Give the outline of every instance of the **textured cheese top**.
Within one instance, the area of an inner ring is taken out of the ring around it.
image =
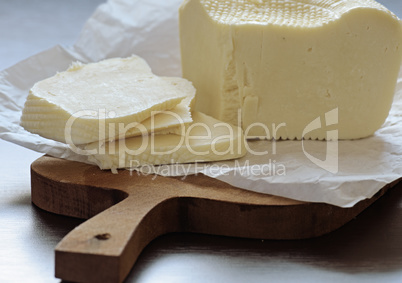
[[[383,11],[390,14],[396,18],[398,18],[383,6],[374,0],[200,0],[209,16],[215,21],[225,24],[265,24],[281,25],[295,27],[318,27],[340,18],[344,14],[356,8],[371,8]]]

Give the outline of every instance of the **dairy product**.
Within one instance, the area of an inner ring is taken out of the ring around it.
[[[162,134],[174,133],[180,135],[185,133],[186,127],[193,121],[191,115],[191,110],[196,92],[196,91],[191,82],[182,78],[174,77],[163,77],[161,78],[174,86],[180,91],[184,93],[187,96],[177,105],[173,109],[165,111],[155,111],[151,117],[141,122],[142,127],[134,127],[128,130],[121,138],[125,137],[129,137],[142,135],[142,129],[149,133]]]
[[[36,83],[31,89],[22,113],[21,124],[27,130],[53,140],[76,144],[83,144],[101,140],[108,140],[125,136],[130,136],[155,131],[149,127],[153,124],[145,121],[156,111],[172,110],[178,116],[155,115],[153,122],[156,130],[178,126],[182,121],[185,125],[192,121],[189,111],[189,104],[194,96],[195,91],[190,82],[180,78],[162,78],[154,75],[146,62],[141,57],[133,56],[125,59],[118,58],[110,59],[95,63],[87,64],[75,63],[67,71],[59,73],[52,77]],[[144,121],[145,125],[137,124]]]
[[[356,139],[372,135],[385,121],[391,105],[402,54],[402,26],[397,17],[380,4],[371,0],[202,0],[188,0],[183,2],[179,12],[183,76],[193,82],[197,90],[195,109],[206,113],[218,119],[237,124],[239,120],[246,135],[280,139],[332,139],[327,134],[328,126],[338,130],[337,137],[341,139]],[[325,116],[332,116],[325,122]]]
[[[200,162],[224,160],[237,158],[245,155],[246,151],[244,136],[241,129],[230,124],[219,121],[200,112],[192,112],[193,122],[186,130],[186,134],[183,136],[172,134],[142,136],[108,142],[97,142],[89,144],[85,148],[87,152],[89,161],[95,162],[102,169],[111,169],[135,167],[145,165],[156,165],[178,163]]]

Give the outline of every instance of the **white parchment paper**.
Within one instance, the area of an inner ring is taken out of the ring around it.
[[[339,141],[337,144],[317,141],[253,141],[248,144],[253,152],[267,152],[263,155],[255,155],[250,152],[239,160],[205,164],[167,165],[150,168],[142,168],[142,173],[152,172],[162,175],[181,175],[193,173],[202,173],[241,188],[263,193],[272,194],[304,201],[327,203],[343,207],[350,207],[363,199],[370,198],[384,186],[402,177],[402,76],[398,81],[394,103],[389,116],[382,128],[369,138],[353,141]],[[0,72],[0,138],[33,150],[54,156],[87,163],[87,157],[79,155],[70,150],[67,145],[40,137],[24,130],[19,124],[22,109],[29,90],[34,83],[66,69],[74,61],[90,62],[112,57],[124,57],[136,54],[146,59],[156,74],[170,76],[180,76],[179,38],[177,13],[181,0],[164,1],[160,0],[113,0],[99,6],[84,27],[77,42],[71,47],[66,48],[57,46],[27,59],[7,69]]]

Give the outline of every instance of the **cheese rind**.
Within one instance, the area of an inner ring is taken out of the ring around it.
[[[192,121],[187,106],[194,95],[195,89],[190,93],[183,91],[193,88],[188,86],[189,82],[180,78],[175,78],[175,82],[154,75],[146,62],[138,56],[133,56],[125,59],[117,58],[109,59],[96,63],[85,64],[77,63],[73,64],[67,71],[59,73],[52,77],[36,83],[31,89],[24,107],[21,119],[21,125],[29,131],[57,141],[76,144],[83,144],[101,140],[108,140],[138,134],[130,125],[135,125],[151,117],[154,111],[160,111],[173,110],[177,106],[179,112],[184,113],[184,119],[187,124]],[[162,123],[161,129],[168,128],[179,125],[173,121],[168,122],[163,119],[155,118]],[[186,100],[182,106],[177,105],[186,98]],[[143,127],[145,132],[152,131]]]
[[[270,0],[262,1],[240,0],[187,0],[180,7],[180,29],[183,76],[193,82],[197,90],[195,109],[227,122],[236,123],[240,118],[243,129],[252,137],[256,136],[280,139],[327,139],[327,125],[336,120],[339,139],[356,139],[372,135],[384,122],[391,106],[402,54],[402,26],[398,18],[377,2],[370,0],[310,0],[296,1]],[[321,126],[311,131],[305,131],[312,121],[321,117]],[[323,120],[325,113],[338,113],[331,122]]]
[[[202,162],[224,160],[239,158],[246,154],[246,148],[244,136],[242,130],[235,126],[219,121],[200,112],[192,112],[193,123],[188,127],[184,136],[172,134],[155,135],[135,137],[106,143],[98,142],[92,143],[84,147],[88,154],[88,160],[95,163],[102,169],[107,169],[128,168],[146,165],[156,165],[182,163]]]

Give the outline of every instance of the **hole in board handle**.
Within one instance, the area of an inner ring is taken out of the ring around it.
[[[107,240],[111,238],[111,235],[109,233],[105,233],[103,234],[99,234],[95,236],[96,239],[101,240]]]

